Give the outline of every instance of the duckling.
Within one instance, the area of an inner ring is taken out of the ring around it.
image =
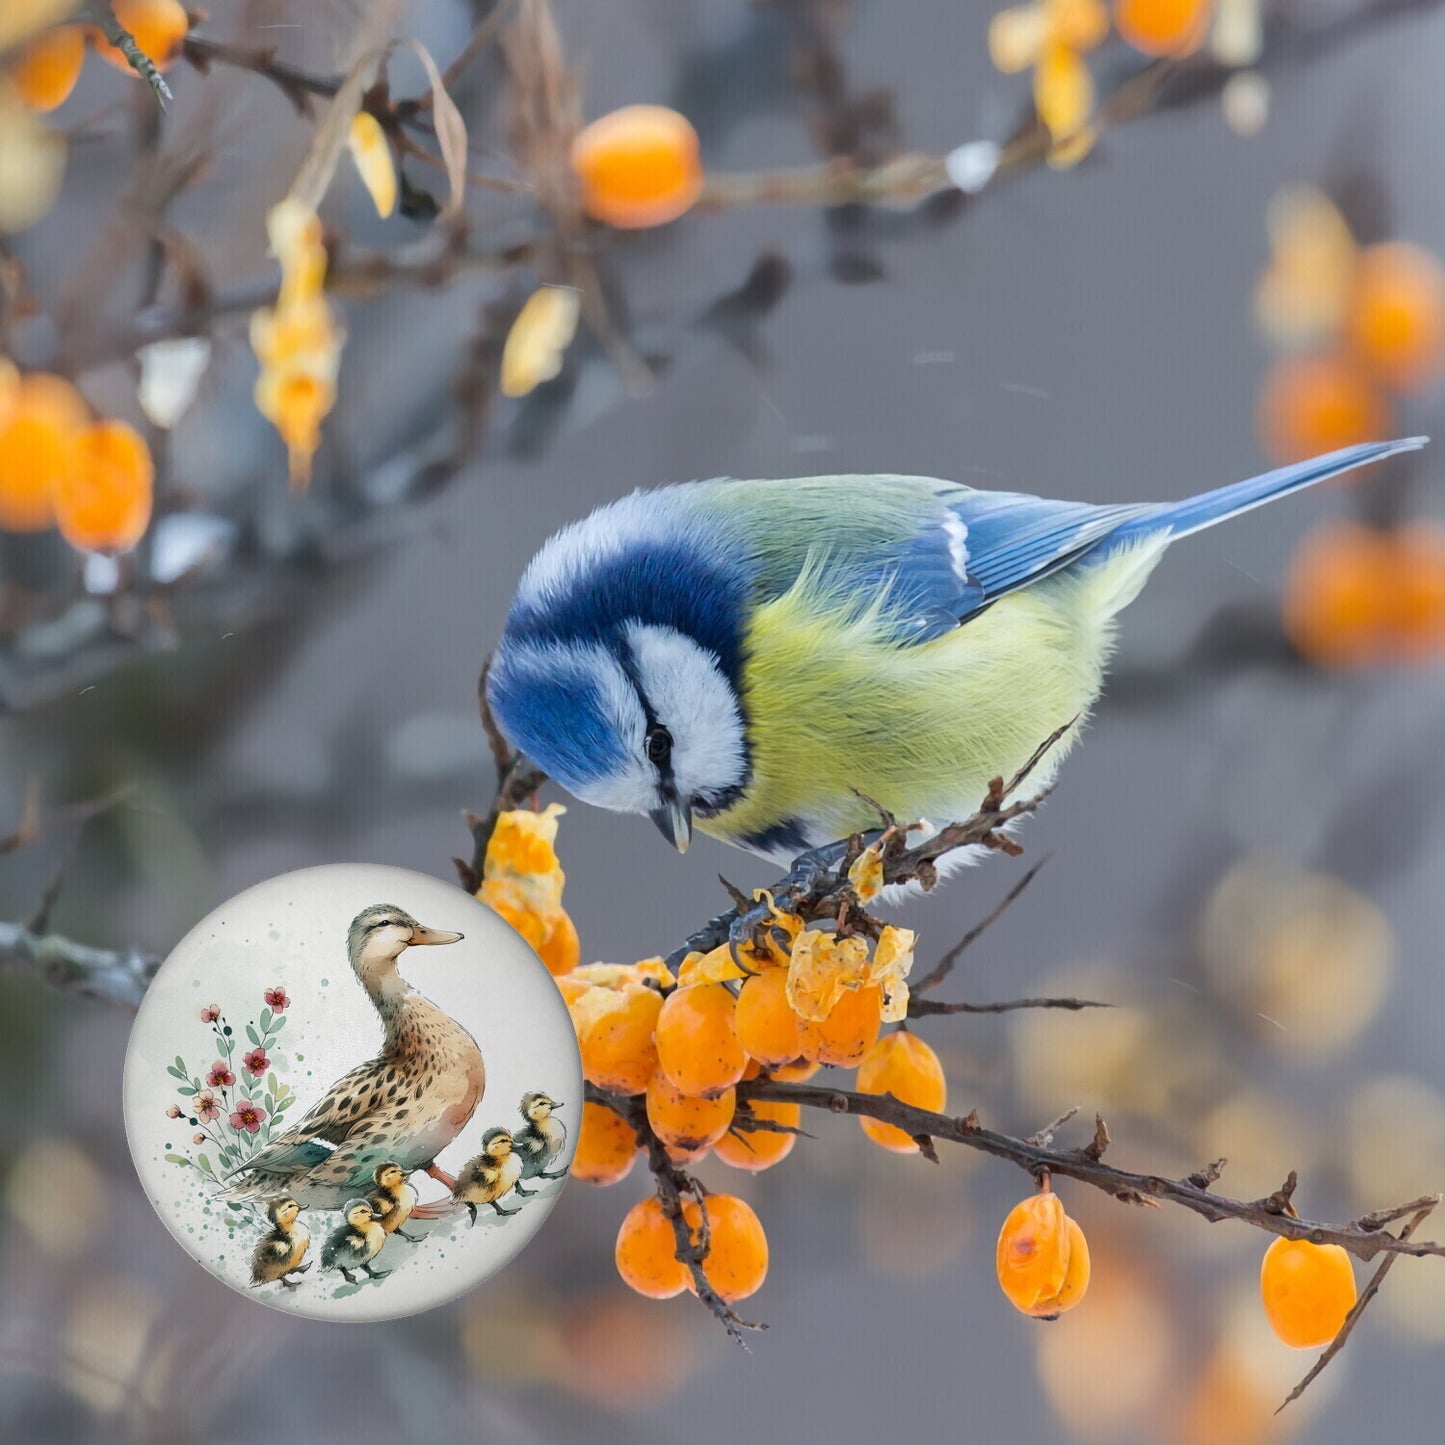
[[[368,1196],[368,1202],[379,1219],[385,1234],[396,1234],[412,1243],[424,1242],[425,1236],[406,1233],[403,1226],[410,1217],[417,1202],[417,1191],[406,1181],[406,1174],[401,1165],[394,1161],[388,1161],[378,1166],[372,1175],[377,1188]]]
[[[350,1284],[358,1283],[351,1270],[359,1269],[374,1280],[385,1277],[390,1271],[373,1270],[370,1263],[382,1250],[387,1236],[370,1203],[364,1199],[357,1198],[347,1202],[343,1211],[345,1222],[329,1234],[323,1246],[321,1261],[323,1270],[335,1268],[340,1271]]]
[[[482,1142],[482,1153],[469,1161],[459,1170],[453,1190],[453,1199],[466,1205],[471,1217],[471,1225],[475,1226],[479,1204],[489,1204],[500,1215],[507,1216],[518,1213],[518,1209],[503,1209],[497,1201],[513,1189],[521,1175],[522,1159],[513,1151],[513,1136],[504,1126],[487,1130]]]
[[[526,1123],[513,1137],[514,1148],[522,1161],[521,1178],[551,1180],[563,1177],[567,1171],[547,1172],[547,1166],[557,1158],[565,1146],[567,1137],[565,1125],[553,1115],[553,1111],[563,1106],[543,1092],[530,1092],[522,1096],[520,1111]],[[536,1191],[525,1189],[519,1184],[514,1187],[518,1196],[531,1197]]]
[[[253,1252],[251,1264],[251,1281],[254,1288],[278,1281],[286,1289],[298,1288],[301,1281],[292,1279],[291,1275],[303,1273],[311,1268],[312,1261],[301,1263],[311,1241],[308,1229],[297,1222],[301,1207],[295,1199],[286,1195],[277,1195],[266,1204],[266,1216],[272,1226],[257,1244]]]

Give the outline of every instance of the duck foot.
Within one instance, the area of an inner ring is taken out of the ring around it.
[[[443,1184],[449,1191],[454,1191],[456,1184],[456,1179],[438,1166],[434,1162],[425,1166],[424,1172],[434,1179]]]
[[[345,1278],[348,1284],[355,1286],[358,1281],[349,1268],[338,1266],[339,1271]]]
[[[410,1234],[399,1227],[395,1232],[397,1236],[411,1243],[417,1244],[425,1242],[426,1236]]]
[[[504,1209],[495,1201],[491,1201],[491,1205],[498,1215],[505,1216],[511,1216],[520,1212],[520,1209]]]
[[[533,1197],[537,1191],[526,1189],[520,1183],[513,1185],[513,1192],[518,1196],[524,1198],[529,1198]]]
[[[369,1264],[364,1264],[360,1267],[364,1273],[372,1279],[379,1280],[390,1274],[391,1270],[373,1270]]]
[[[565,1178],[570,1171],[570,1165],[557,1172],[542,1172],[537,1177],[544,1180],[555,1180]]]

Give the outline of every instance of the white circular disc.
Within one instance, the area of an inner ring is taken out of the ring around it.
[[[395,867],[335,864],[288,873],[238,894],[187,933],[157,973],[136,1018],[127,1052],[123,1101],[131,1153],[148,1198],[179,1243],[212,1274],[248,1297],[293,1314],[332,1321],[372,1321],[411,1314],[450,1300],[494,1274],[523,1248],[555,1204],[572,1157],[584,1099],[580,1057],[565,1002],[541,961],[509,925],[458,887]]]

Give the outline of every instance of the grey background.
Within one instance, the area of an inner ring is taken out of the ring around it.
[[[1445,250],[1437,139],[1444,19],[1423,8],[1279,75],[1265,133],[1238,139],[1212,102],[1160,113],[1111,136],[1078,172],[1037,172],[988,194],[959,218],[867,242],[886,275],[859,287],[828,278],[829,235],[812,209],[759,209],[690,219],[618,249],[636,334],[673,357],[652,398],[630,402],[595,355],[579,355],[571,403],[499,408],[486,455],[435,499],[405,507],[361,558],[287,588],[281,617],[215,626],[175,654],[99,669],[0,724],[0,801],[11,816],[32,774],[54,799],[89,797],[123,780],[138,791],[83,837],[54,926],[85,940],[165,949],[217,901],[274,873],[325,860],[383,861],[444,876],[467,841],[457,810],[484,804],[492,784],[474,709],[476,676],[527,556],[560,523],[632,487],[696,476],[894,470],[1100,501],[1178,496],[1261,469],[1252,411],[1268,357],[1251,324],[1250,293],[1268,254],[1263,211],[1280,185],[1365,170],[1387,197],[1392,233]],[[770,1326],[745,1355],[690,1301],[630,1301],[611,1272],[611,1239],[644,1179],[601,1192],[573,1186],[527,1254],[469,1301],[410,1322],[355,1330],[286,1323],[235,1298],[178,1252],[139,1195],[124,1150],[118,1086],[128,1018],[0,975],[0,1174],[47,1136],[78,1148],[104,1210],[78,1215],[76,1247],[49,1258],[28,1235],[13,1167],[0,1250],[0,1422],[18,1437],[257,1438],[730,1441],[945,1436],[979,1442],[1182,1439],[1178,1414],[1221,1339],[1238,1341],[1282,1391],[1309,1363],[1244,1332],[1262,1237],[1069,1193],[1095,1247],[1094,1299],[1051,1328],[1015,1316],[993,1283],[993,1234],[1027,1178],[991,1160],[929,1165],[867,1148],[850,1120],[823,1119],[781,1167],[750,1181],[706,1170],[754,1200],[773,1245],[769,1283],[744,1309]],[[1362,1140],[1350,1096],[1376,1074],[1408,1074],[1441,1091],[1441,776],[1436,753],[1445,694],[1438,671],[1320,675],[1283,663],[1275,645],[1194,646],[1220,609],[1239,608],[1267,640],[1288,552],[1308,526],[1352,505],[1338,488],[1275,507],[1179,548],[1124,620],[1116,685],[1025,844],[1053,859],[1024,902],[970,954],[953,996],[1011,998],[1086,964],[1152,1039],[1095,1098],[1021,1076],[1019,1047],[1034,1020],[958,1019],[925,1030],[949,1063],[952,1108],[1027,1134],[1070,1105],[1109,1110],[1118,1163],[1186,1172],[1203,1161],[1199,1121],[1230,1098],[1288,1107],[1309,1126],[1220,1184],[1242,1195],[1268,1193],[1290,1165],[1315,1160],[1301,1203],[1328,1219],[1399,1201],[1353,1192],[1347,1162],[1365,1141],[1437,1185],[1445,1178],[1445,1135],[1387,1115]],[[1190,944],[1200,905],[1225,869],[1252,848],[1338,874],[1381,906],[1395,933],[1394,986],[1356,1046],[1326,1058],[1279,1048],[1236,1001],[1202,987]],[[672,99],[696,118],[711,168],[746,170],[809,164],[808,111],[780,58],[786,6],[620,0],[558,10],[590,116],[632,99]],[[446,294],[420,292],[347,308],[351,338],[318,489],[411,448],[445,409],[454,362],[495,280],[471,277]],[[983,49],[990,6],[899,0],[834,8],[850,88],[892,90],[907,145],[935,152],[1012,126],[1025,84],[995,75]],[[713,875],[757,885],[768,870],[705,839],[679,859],[644,822],[577,809],[564,818],[560,847],[586,959],[629,960],[668,949],[723,901]],[[259,81],[178,73],[177,127],[220,86],[215,166],[177,213],[237,284],[266,275],[258,219],[304,148],[306,131]],[[1310,1441],[1394,1440],[1429,1432],[1444,1399],[1427,1326],[1382,1302],[1293,1424]],[[290,516],[276,443],[245,405],[252,366],[235,328],[198,409],[176,434],[172,474],[219,507],[254,495],[271,523]],[[42,295],[60,294],[95,241],[87,225],[127,136],[105,126],[76,152],[62,210],[18,246]],[[759,328],[764,367],[691,320],[741,280],[762,248],[788,256],[796,282]],[[912,911],[928,959],[989,909],[1023,865],[993,861]],[[327,68],[344,14],[325,8],[276,33],[287,55]],[[55,858],[43,847],[4,860],[2,916],[27,914]],[[469,29],[461,6],[415,6],[416,26],[441,57],[456,52]],[[1164,1359],[1139,1407],[1088,1423],[1151,1348]],[[387,245],[346,177],[330,205],[335,220]],[[90,115],[129,94],[92,65],[75,107]],[[1056,1028],[1087,1067],[1103,1025],[1069,1016]],[[123,367],[85,378],[95,400],[128,395]],[[500,148],[484,85],[465,98],[475,126]],[[1437,460],[1426,457],[1420,506],[1440,513]],[[1406,410],[1406,431],[1439,425],[1430,397]],[[526,421],[549,422],[534,455],[515,454]]]

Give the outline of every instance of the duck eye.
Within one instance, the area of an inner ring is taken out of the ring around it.
[[[645,739],[645,749],[647,758],[655,765],[661,766],[669,759],[673,745],[673,739],[667,728],[660,725],[649,730]]]

